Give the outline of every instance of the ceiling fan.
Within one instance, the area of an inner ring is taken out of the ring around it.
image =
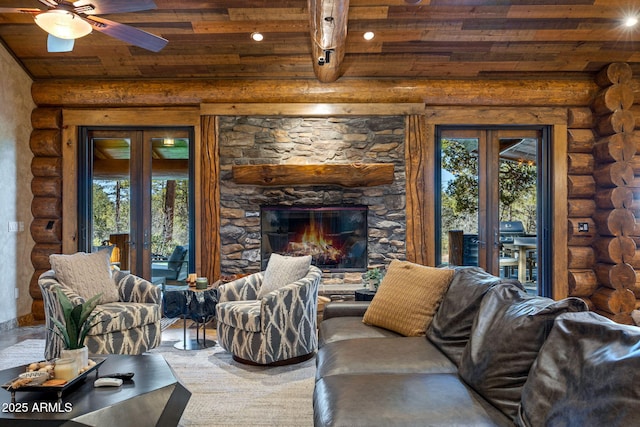
[[[48,33],[47,47],[49,52],[70,52],[73,48],[74,40],[88,34],[94,29],[105,34],[128,43],[157,53],[169,42],[165,39],[128,25],[95,16],[102,14],[122,13],[148,10],[157,8],[153,0],[79,0],[74,2],[65,0],[37,0],[48,8],[44,10],[33,8],[0,8],[0,13],[24,13],[32,15],[36,24]]]

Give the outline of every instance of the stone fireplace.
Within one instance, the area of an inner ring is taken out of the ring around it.
[[[345,266],[334,269],[322,265],[324,284],[360,283],[362,274],[368,267],[379,266],[384,267],[394,259],[406,259],[405,237],[406,233],[404,145],[405,121],[404,116],[328,118],[289,118],[228,116],[220,118],[219,127],[220,162],[220,208],[221,274],[226,275],[253,273],[264,269],[263,248],[275,242],[264,242],[263,230],[265,209],[297,208],[301,211],[322,208],[348,208],[366,211],[365,240],[367,265]],[[236,184],[232,178],[232,166],[237,165],[328,164],[369,163],[390,163],[394,165],[393,183],[367,187],[344,187],[337,185],[302,185],[270,186]],[[272,233],[285,232],[276,228]]]

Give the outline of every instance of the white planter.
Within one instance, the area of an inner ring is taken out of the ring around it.
[[[61,350],[60,358],[70,358],[75,359],[79,370],[88,366],[88,348],[85,346],[79,349],[65,349]]]

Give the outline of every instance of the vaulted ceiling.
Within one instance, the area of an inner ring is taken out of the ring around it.
[[[424,0],[414,6],[403,0],[349,0],[345,55],[340,67],[340,78],[534,78],[590,77],[607,63],[628,62],[636,75],[640,75],[640,28],[631,29],[623,26],[623,20],[629,13],[640,13],[640,2],[633,0]],[[158,8],[154,10],[99,16],[135,27],[168,39],[167,47],[156,53],[130,45],[96,31],[76,41],[72,53],[47,53],[47,34],[37,26],[29,14],[0,14],[0,40],[35,80],[64,79],[316,79],[313,63],[308,0],[154,0]],[[0,7],[21,7],[44,8],[40,2],[33,0],[0,0]],[[262,42],[253,41],[249,35],[257,30],[265,36]],[[369,41],[364,40],[363,33],[373,30],[375,37]]]

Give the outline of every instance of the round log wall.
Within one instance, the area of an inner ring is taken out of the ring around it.
[[[638,289],[635,268],[640,266],[637,246],[636,218],[634,214],[634,201],[640,198],[640,189],[634,188],[636,182],[634,165],[636,156],[635,119],[632,111],[634,95],[631,85],[632,73],[628,64],[614,63],[604,68],[597,76],[595,81],[601,88],[591,105],[593,124],[591,134],[593,145],[587,153],[588,129],[573,129],[569,134],[578,132],[584,141],[580,143],[580,151],[569,150],[570,173],[575,174],[573,181],[579,182],[582,187],[589,186],[574,193],[575,199],[569,200],[569,204],[579,204],[584,208],[586,202],[582,200],[590,190],[595,203],[588,209],[574,209],[578,217],[569,219],[570,227],[579,238],[570,239],[570,295],[584,297],[595,311],[620,323],[633,324],[631,313],[637,306]],[[583,220],[595,228],[587,233],[580,231]],[[579,246],[590,239],[584,234],[591,235],[590,250]],[[589,165],[593,166],[592,179],[585,178],[588,174]]]
[[[29,293],[33,300],[32,305],[32,313],[35,320],[41,321],[45,319],[43,298],[38,283],[38,278],[42,273],[50,268],[49,255],[62,252],[62,193],[61,189],[62,169],[62,144],[61,140],[62,114],[61,109],[49,108],[38,108],[32,111],[31,120],[33,129],[30,139],[30,147],[34,156],[32,161],[31,168],[33,175],[31,186],[33,197],[31,208],[34,219],[30,226],[30,231],[35,243],[31,256],[31,262],[35,270],[29,285]]]

